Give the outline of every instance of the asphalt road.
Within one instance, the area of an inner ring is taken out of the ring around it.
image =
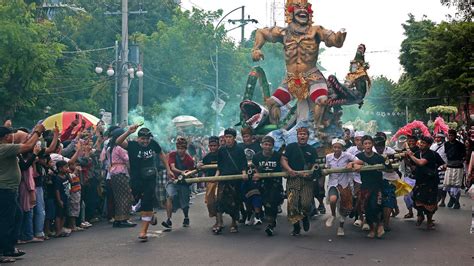
[[[225,228],[223,234],[216,236],[210,232],[214,219],[208,218],[202,195],[196,197],[190,211],[191,225],[188,229],[182,227],[182,213],[175,214],[172,232],[164,232],[161,225],[150,227],[150,240],[146,243],[138,243],[137,238],[139,228],[114,228],[105,222],[98,223],[84,232],[78,232],[68,238],[52,239],[43,243],[27,244],[19,247],[27,251],[26,255],[14,265],[378,265],[474,265],[474,234],[470,234],[472,200],[462,197],[462,210],[442,208],[435,214],[436,231],[430,231],[415,226],[415,220],[405,220],[401,218],[406,212],[403,202],[399,201],[401,211],[400,215],[392,220],[392,231],[386,234],[383,239],[369,239],[365,237],[366,233],[350,224],[346,225],[346,236],[336,237],[336,226],[327,229],[324,224],[326,216],[317,216],[312,222],[310,232],[294,237],[289,235],[290,228],[286,219],[286,211],[279,216],[275,237],[267,237],[262,226],[239,226],[240,232],[236,234],[229,233],[229,225]],[[158,214],[160,220],[166,216],[161,210]],[[228,217],[225,223],[229,224]]]

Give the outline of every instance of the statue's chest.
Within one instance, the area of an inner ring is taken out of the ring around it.
[[[284,41],[284,46],[286,51],[291,51],[300,50],[300,49],[306,52],[308,52],[317,51],[318,47],[318,43],[314,35],[312,34],[308,34],[304,35],[289,35],[285,36]]]

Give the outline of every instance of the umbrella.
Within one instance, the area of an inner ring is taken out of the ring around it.
[[[46,129],[50,129],[50,130],[54,129],[55,122],[58,126],[61,133],[70,125],[72,121],[76,119],[76,115],[80,121],[83,120],[86,122],[86,129],[92,126],[96,126],[100,120],[100,119],[90,114],[82,112],[61,112],[48,117],[42,123]]]
[[[191,126],[199,127],[203,127],[203,123],[196,118],[196,117],[186,115],[182,115],[174,118],[172,120],[176,127],[193,127]]]

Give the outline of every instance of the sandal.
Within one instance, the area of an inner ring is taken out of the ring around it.
[[[435,228],[435,224],[432,222],[427,222],[427,230],[434,230]]]
[[[13,263],[17,260],[14,258],[4,257],[0,257],[0,264],[5,263]]]
[[[232,226],[230,229],[230,233],[238,233],[238,227],[236,226]]]
[[[420,226],[423,222],[424,220],[424,216],[418,216],[416,224],[416,226]]]
[[[403,218],[405,219],[409,219],[414,217],[413,213],[407,213],[406,216],[405,214]]]
[[[8,257],[20,257],[26,254],[26,252],[20,249],[16,248],[15,248],[13,252],[14,253],[3,253],[3,256]]]
[[[147,242],[148,240],[148,236],[146,235],[140,235],[142,236],[138,236],[139,241],[142,242]]]
[[[217,226],[212,229],[214,230],[212,230],[215,235],[218,235],[222,233],[223,226]]]

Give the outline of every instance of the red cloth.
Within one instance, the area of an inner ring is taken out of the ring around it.
[[[171,164],[175,164],[175,166],[177,169],[184,170],[193,170],[194,168],[194,161],[192,157],[187,153],[185,153],[184,158],[181,159],[181,163],[184,168],[185,169],[180,169],[176,163],[176,159],[177,155],[176,151],[172,151],[174,152],[170,152],[168,156],[168,162],[171,168]],[[173,171],[175,175],[180,175],[180,173],[178,172]]]

